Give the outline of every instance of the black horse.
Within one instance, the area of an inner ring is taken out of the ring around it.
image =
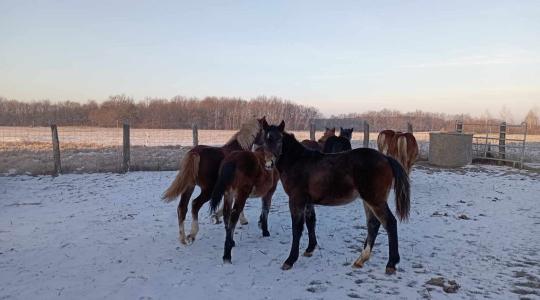
[[[352,138],[352,135],[354,128],[345,128],[340,127],[340,136],[333,136],[329,137],[324,145],[323,153],[335,153],[352,150],[352,147],[350,142]]]

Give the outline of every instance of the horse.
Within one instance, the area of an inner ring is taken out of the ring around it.
[[[272,153],[263,150],[263,148],[259,148],[254,151],[234,151],[224,159],[221,165],[218,178],[212,194],[210,205],[212,213],[217,210],[223,196],[224,198],[223,213],[226,235],[223,259],[224,263],[231,263],[231,250],[235,245],[234,238],[234,230],[240,214],[243,211],[247,198],[262,197],[262,210],[259,221],[259,225],[262,230],[263,237],[270,236],[267,221],[272,198],[279,180],[279,174],[274,165],[274,159]]]
[[[390,155],[399,161],[403,166],[408,174],[410,174],[412,167],[418,156],[419,151],[417,142],[413,134],[411,133],[394,132],[393,130],[384,130],[378,135],[377,141],[378,149],[384,154]]]
[[[345,128],[340,127],[340,135],[337,137],[335,136],[328,138],[323,148],[323,153],[334,153],[352,150],[352,146],[351,143],[353,128],[343,129]]]
[[[400,220],[408,220],[410,208],[410,185],[408,175],[398,161],[373,149],[367,148],[360,148],[345,152],[326,154],[307,149],[300,144],[293,135],[284,131],[285,125],[284,120],[277,126],[263,121],[264,139],[264,147],[276,156],[276,166],[280,174],[280,178],[285,191],[289,197],[289,206],[292,224],[292,243],[290,253],[282,266],[282,270],[289,270],[297,260],[299,255],[299,243],[305,221],[308,232],[309,242],[303,256],[310,257],[318,244],[315,233],[316,219],[314,205],[334,206],[348,204],[359,196],[363,201],[367,223],[368,232],[360,257],[354,262],[353,267],[362,267],[369,258],[381,223],[389,235],[389,258],[386,268],[386,273],[393,274],[400,259],[398,247],[397,222],[387,203],[388,194],[394,185],[396,212]]]
[[[326,142],[329,137],[335,136],[335,127],[330,129],[331,128],[326,127],[323,136],[317,141],[313,141],[309,139],[306,139],[301,142],[302,144],[303,145],[309,149],[315,150],[322,151]]]
[[[175,179],[164,193],[162,199],[166,202],[172,202],[181,194],[181,198],[177,209],[179,229],[179,239],[182,244],[191,244],[195,239],[199,229],[198,222],[198,213],[203,204],[210,200],[211,195],[218,177],[219,168],[222,161],[225,157],[233,151],[240,150],[251,150],[254,144],[262,145],[262,121],[265,121],[265,116],[261,119],[254,119],[242,125],[240,130],[232,136],[228,142],[222,147],[217,147],[202,145],[197,146],[191,149],[185,156],[180,165],[180,169]],[[185,235],[184,224],[190,199],[196,185],[200,187],[201,192],[192,202],[192,221],[190,234],[186,237]],[[244,220],[246,224],[248,220]]]

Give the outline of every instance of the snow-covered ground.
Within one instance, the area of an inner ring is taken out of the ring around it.
[[[510,168],[473,166],[455,170],[444,170],[419,166],[412,173],[412,209],[410,222],[398,224],[401,260],[396,276],[384,275],[388,252],[386,233],[381,229],[372,257],[363,269],[352,269],[351,264],[358,256],[366,233],[364,212],[360,202],[340,207],[317,207],[318,218],[317,231],[320,247],[311,258],[301,257],[290,272],[279,269],[288,254],[291,237],[287,198],[280,186],[274,198],[269,221],[271,237],[263,238],[256,224],[261,201],[250,200],[245,212],[251,223],[236,230],[233,265],[223,265],[221,259],[224,240],[224,226],[211,224],[206,205],[201,211],[200,235],[192,246],[179,245],[175,205],[161,202],[159,196],[175,176],[175,172],[133,172],[126,174],[73,174],[56,177],[40,176],[0,177],[0,299],[259,299],[331,299],[362,298],[368,299],[473,298],[513,299],[520,297],[540,298],[540,178],[535,173],[520,173]],[[426,284],[431,278],[431,282],[455,280],[460,287],[455,294],[445,293],[441,286]],[[301,244],[302,250],[308,244],[305,233]]]

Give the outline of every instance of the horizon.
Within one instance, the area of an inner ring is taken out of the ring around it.
[[[496,118],[504,110],[510,110],[514,122],[522,121],[529,109],[537,109],[540,102],[540,9],[540,2],[532,1],[489,1],[434,3],[428,1],[363,3],[345,1],[331,4],[321,2],[223,3],[141,2],[134,4],[128,1],[75,3],[13,1],[0,3],[0,8],[4,13],[0,26],[4,46],[0,48],[0,96],[21,101],[43,100],[83,102],[92,99],[102,102],[111,95],[122,94],[137,100],[149,97],[170,99],[176,95],[201,98],[208,96],[237,97],[248,100],[261,95],[275,96],[299,104],[316,107],[324,116],[387,109],[409,112],[417,110],[451,114],[467,114],[477,117],[488,112]]]

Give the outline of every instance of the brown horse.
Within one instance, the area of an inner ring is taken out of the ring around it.
[[[398,249],[397,222],[387,203],[388,193],[394,184],[396,212],[401,220],[408,219],[410,208],[410,188],[408,175],[398,161],[373,149],[361,148],[334,154],[325,154],[307,149],[298,142],[293,135],[284,131],[285,124],[283,120],[279,126],[269,125],[263,120],[265,147],[277,158],[276,163],[284,189],[289,197],[289,206],[291,215],[293,240],[289,256],[282,266],[284,270],[290,269],[299,257],[299,244],[305,220],[308,231],[309,241],[304,256],[311,256],[317,244],[315,229],[316,219],[314,205],[336,206],[350,203],[359,196],[362,198],[367,218],[368,233],[361,256],[352,265],[361,268],[370,256],[380,225],[387,230],[389,242],[389,260],[386,266],[386,273],[395,273],[396,265],[400,260]]]
[[[189,151],[181,162],[180,169],[175,179],[161,198],[166,202],[174,201],[181,194],[181,199],[177,209],[179,228],[179,239],[182,244],[192,243],[195,239],[199,229],[198,222],[198,213],[203,204],[210,200],[211,195],[218,177],[219,166],[224,158],[233,151],[242,150],[251,150],[254,144],[262,144],[262,122],[266,118],[256,119],[242,125],[241,129],[222,147],[216,147],[201,145],[195,147]],[[192,202],[192,223],[190,235],[185,236],[184,224],[190,199],[196,185],[200,187],[201,192]]]
[[[243,211],[247,198],[262,197],[262,211],[260,216],[259,223],[263,236],[266,237],[270,235],[267,222],[272,196],[274,194],[279,178],[279,174],[277,170],[274,166],[274,156],[270,153],[260,148],[252,152],[250,151],[237,151],[233,152],[224,159],[221,166],[218,179],[212,194],[212,198],[210,203],[212,212],[216,211],[223,196],[224,196],[223,214],[226,234],[223,259],[224,263],[231,263],[231,250],[235,243],[233,238],[235,227],[239,217],[239,214]]]
[[[335,127],[330,129],[331,128],[326,127],[323,135],[318,141],[314,141],[307,139],[302,141],[301,144],[305,146],[307,148],[313,150],[323,151],[326,142],[330,137],[335,136],[335,131],[336,131]]]
[[[391,156],[398,160],[409,174],[418,156],[419,151],[417,142],[413,134],[411,133],[394,132],[393,130],[385,130],[380,132],[377,141],[378,149],[383,153]]]

